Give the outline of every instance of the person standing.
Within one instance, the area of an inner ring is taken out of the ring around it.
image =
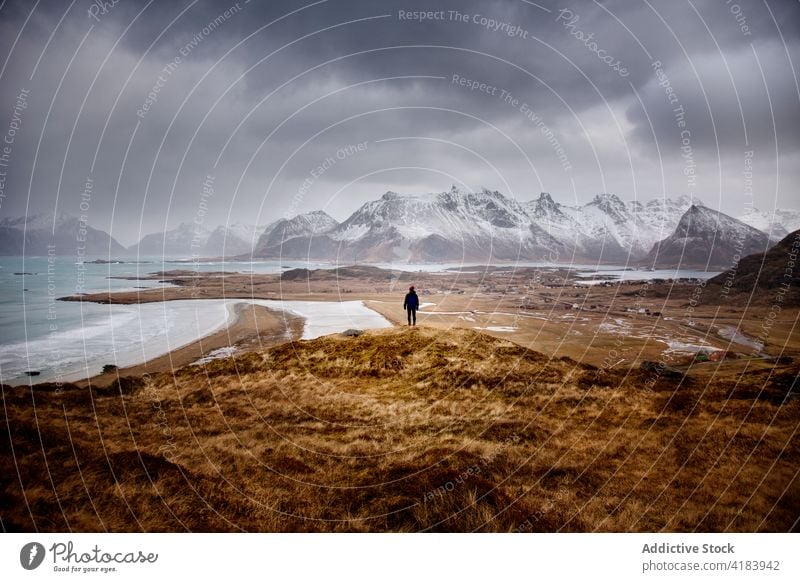
[[[408,325],[416,325],[416,312],[419,307],[419,299],[416,293],[414,286],[411,286],[405,297],[403,307],[407,311],[408,321]]]

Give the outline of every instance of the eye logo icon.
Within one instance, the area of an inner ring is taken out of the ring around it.
[[[33,570],[40,566],[45,557],[45,549],[42,544],[35,542],[30,542],[23,546],[20,552],[20,562],[23,568],[27,570]]]

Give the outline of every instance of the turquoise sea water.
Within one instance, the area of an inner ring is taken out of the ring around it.
[[[142,259],[140,263],[110,264],[81,263],[70,257],[0,257],[0,382],[15,384],[28,381],[73,380],[99,371],[103,364],[129,365],[160,355],[212,332],[225,325],[230,316],[230,306],[224,301],[179,301],[138,305],[104,305],[89,303],[57,301],[59,297],[80,293],[127,290],[165,286],[157,281],[116,279],[112,277],[140,277],[156,271],[179,269],[196,269],[202,271],[236,270],[258,272],[278,272],[284,268],[302,265],[275,262],[245,263],[198,263],[165,262],[160,259]],[[32,377],[26,374],[31,371],[40,373]]]

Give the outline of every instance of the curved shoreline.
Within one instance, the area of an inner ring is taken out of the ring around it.
[[[99,374],[74,382],[80,386],[92,385],[102,387],[123,376],[139,377],[145,374],[169,372],[193,363],[217,349],[234,347],[238,353],[267,348],[284,342],[308,339],[344,330],[352,325],[330,324],[331,314],[307,312],[307,308],[315,304],[325,305],[334,302],[337,308],[345,308],[339,313],[335,313],[334,318],[358,317],[358,313],[348,313],[348,307],[356,303],[386,322],[388,327],[394,325],[394,321],[386,317],[377,310],[369,308],[364,301],[332,302],[306,301],[275,301],[275,306],[267,305],[275,300],[239,300],[232,305],[234,320],[222,328],[145,362],[119,368],[109,372]]]
[[[101,387],[109,385],[119,377],[127,376],[140,377],[144,375],[169,372],[193,363],[216,349],[233,346],[240,352],[269,347],[287,341],[292,341],[301,338],[304,325],[303,318],[283,310],[270,308],[257,304],[249,304],[242,302],[234,305],[233,320],[223,328],[146,362],[119,368],[113,371],[98,374],[72,383],[84,387],[89,385]]]
[[[93,356],[89,361],[73,349],[58,373],[53,373],[44,362],[40,364],[41,375],[26,378],[21,376],[2,382],[10,386],[41,385],[58,387],[63,384],[82,386],[90,385],[105,386],[124,376],[138,377],[147,374],[170,372],[208,357],[217,358],[226,352],[230,354],[265,349],[284,342],[315,338],[324,335],[339,333],[351,328],[365,329],[391,327],[396,321],[367,306],[364,300],[330,301],[314,300],[284,300],[245,298],[232,298],[225,300],[212,300],[213,306],[192,308],[192,314],[186,315],[186,305],[181,306],[181,312],[163,316],[172,321],[175,317],[193,322],[195,317],[202,322],[205,310],[222,308],[225,314],[222,320],[211,325],[183,326],[179,339],[170,331],[170,341],[162,341],[166,336],[149,320],[154,314],[139,314],[140,320],[130,321],[120,325],[129,329],[137,324],[150,326],[149,339],[141,338],[131,344],[130,338],[116,345],[113,330],[99,338],[95,333],[94,342],[104,341],[103,351],[111,350],[109,357]],[[105,373],[100,370],[108,361],[118,365]],[[162,303],[166,310],[168,302],[145,301],[149,304]],[[205,299],[180,301],[186,303],[209,301]]]

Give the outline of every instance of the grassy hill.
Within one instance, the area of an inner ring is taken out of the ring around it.
[[[800,306],[800,261],[798,261],[798,252],[800,248],[800,229],[788,235],[765,253],[757,253],[743,257],[736,266],[720,274],[709,280],[709,285],[721,290],[729,289],[729,294],[735,297],[734,301],[742,301],[742,294],[750,295],[750,301],[758,303],[766,302],[771,303],[779,302],[785,305]],[[787,284],[788,288],[781,290]]]
[[[0,427],[0,518],[6,531],[531,531],[790,530],[800,514],[799,445],[794,435],[800,402],[786,399],[798,372],[798,365],[757,365],[678,378],[656,372],[604,373],[568,359],[553,360],[504,340],[468,330],[390,328],[356,337],[333,336],[284,344],[268,350],[138,380],[125,379],[107,390],[2,387],[6,411]]]

